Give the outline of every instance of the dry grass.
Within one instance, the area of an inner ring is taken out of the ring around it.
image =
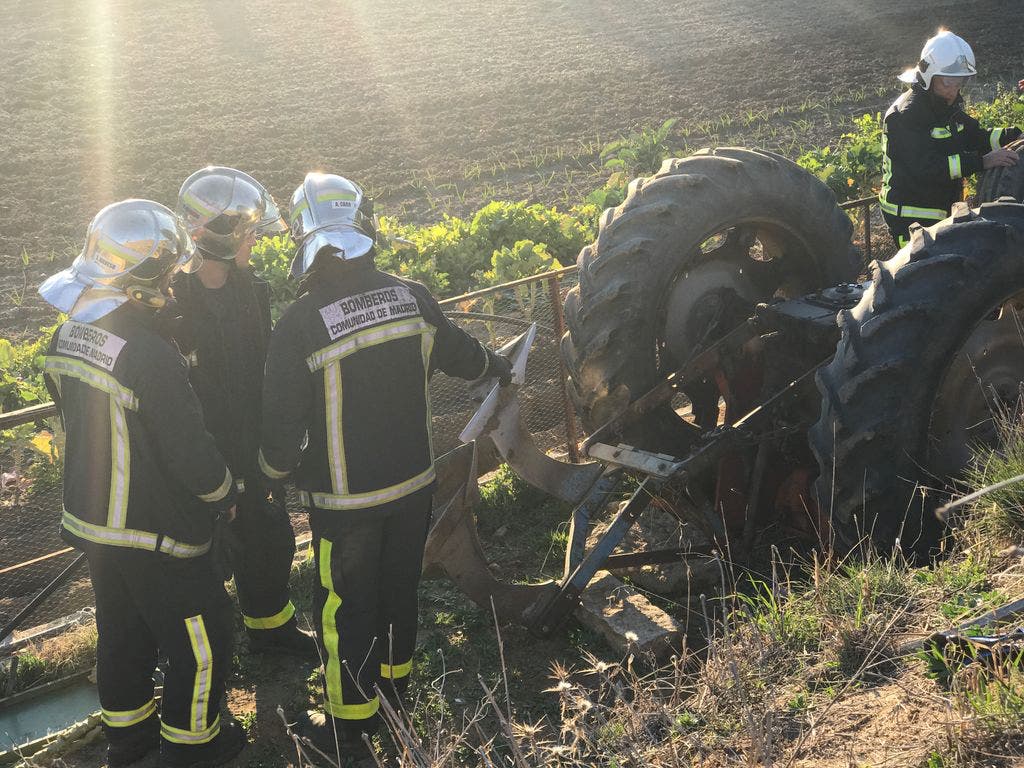
[[[0,691],[9,694],[47,683],[90,668],[95,664],[97,631],[94,623],[88,623],[77,627],[63,634],[41,640],[26,647],[16,654],[17,665],[15,682],[10,686],[10,667],[5,667],[0,673]]]
[[[481,702],[475,710],[455,717],[445,699],[444,680],[410,712],[387,710],[388,735],[380,763],[420,768],[470,765],[561,766],[908,766],[939,767],[1018,764],[1024,756],[1024,672],[1011,664],[993,670],[974,663],[943,678],[922,652],[905,650],[908,642],[957,624],[1024,593],[1024,562],[1006,549],[1006,539],[992,537],[987,508],[979,508],[955,530],[946,559],[930,568],[909,568],[898,555],[855,561],[790,563],[775,557],[770,582],[722,576],[728,592],[714,617],[704,603],[709,640],[699,648],[684,647],[668,664],[652,668],[645,659],[629,658],[610,664],[586,654],[574,668],[555,664],[548,693],[557,699],[558,714],[536,720],[523,716],[481,680]]]
[[[922,654],[897,650],[914,636],[954,624],[948,617],[962,603],[972,603],[972,615],[1009,594],[1024,593],[1022,563],[1000,560],[994,540],[980,566],[978,552],[961,549],[933,569],[908,569],[896,558],[874,558],[864,563],[840,562],[800,570],[776,562],[777,581],[767,584],[736,583],[718,620],[707,617],[711,640],[699,649],[684,648],[667,664],[655,667],[636,657],[610,664],[586,653],[574,668],[555,664],[548,693],[557,699],[557,714],[535,720],[519,714],[503,695],[503,683],[491,688],[481,679],[480,705],[459,715],[454,715],[441,678],[409,711],[384,707],[387,730],[377,759],[381,765],[423,768],[512,765],[518,768],[606,766],[925,766],[1011,765],[1024,754],[1020,725],[1024,716],[1024,674],[1012,665],[989,672],[977,664],[954,673],[948,685],[936,678]]]

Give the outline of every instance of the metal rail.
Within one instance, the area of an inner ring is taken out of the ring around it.
[[[4,413],[0,413],[0,430],[10,429],[23,424],[37,421],[41,419],[48,418],[56,415],[57,411],[54,402],[48,402]]]
[[[442,300],[439,303],[443,309],[466,301],[480,298],[528,283],[560,278],[562,276],[575,273],[577,266],[573,265],[567,267],[538,274],[495,286],[478,290]]]
[[[57,589],[65,584],[85,561],[85,554],[81,553],[68,565],[48,584],[34,596],[28,604],[0,630],[0,644],[10,635],[30,616],[35,612],[39,605]]]

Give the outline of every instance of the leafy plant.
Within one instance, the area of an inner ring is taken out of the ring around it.
[[[578,252],[593,236],[592,208],[580,209],[578,216],[538,204],[492,201],[480,209],[468,220],[445,215],[442,221],[427,227],[400,224],[392,219],[383,219],[381,229],[385,235],[404,239],[412,245],[408,248],[396,249],[386,248],[378,255],[377,262],[383,269],[423,282],[436,294],[443,297],[465,293],[479,286],[478,279],[495,268],[493,262],[496,253],[503,264],[502,271],[525,274],[523,269],[515,270],[507,262],[508,253],[514,253],[518,242],[531,241],[536,246],[543,246],[545,256],[562,265],[572,264]],[[532,258],[537,255],[520,250],[518,254]]]
[[[976,117],[984,128],[994,128],[1006,126],[1019,126],[1024,124],[1024,95],[1009,91],[1000,86],[996,96],[990,102],[983,101],[976,103],[971,103],[968,107],[969,113]]]
[[[586,202],[603,210],[603,209],[619,205],[625,198],[627,190],[627,184],[621,183],[621,177],[614,175],[605,186],[593,191],[587,195]]]
[[[40,336],[34,341],[15,344],[5,338],[0,338],[0,408],[3,412],[14,410],[48,401],[49,397],[43,381],[41,370],[41,359],[45,352],[51,336],[56,328],[56,325],[40,329]]]
[[[853,120],[854,130],[843,134],[835,146],[827,146],[806,151],[797,158],[797,163],[826,183],[840,201],[867,196],[875,193],[880,185],[882,158],[881,142],[882,124],[881,113],[863,115]]]
[[[62,469],[62,436],[58,419],[48,419],[46,427],[40,422],[30,422],[0,431],[0,441],[5,449],[2,456],[4,471],[10,473],[11,481],[5,488],[12,493],[15,503],[34,489],[51,489],[59,480]],[[16,344],[7,339],[0,339],[0,397],[2,401],[2,411],[6,412],[47,402],[50,398],[42,377],[42,359],[56,326],[41,329],[41,334],[35,341]]]
[[[490,269],[478,274],[478,283],[482,285],[498,285],[545,272],[555,268],[555,262],[545,245],[535,243],[531,240],[521,240],[516,242],[512,248],[503,247],[492,254]],[[521,313],[526,319],[532,319],[538,299],[546,290],[545,284],[534,281],[516,286],[511,290]]]
[[[604,167],[618,174],[623,174],[631,178],[640,175],[648,175],[656,171],[664,159],[671,155],[673,148],[668,139],[677,121],[676,117],[665,120],[658,128],[644,127],[606,145],[599,154]]]
[[[295,245],[288,232],[277,236],[261,238],[253,247],[250,262],[256,274],[269,282],[271,294],[272,316],[275,322],[283,310],[294,298],[298,282],[289,276],[290,266],[295,253]]]
[[[653,174],[665,159],[678,151],[677,147],[670,143],[669,138],[677,122],[676,118],[666,119],[658,128],[644,127],[604,146],[599,155],[604,167],[612,172],[605,185],[586,196],[586,202],[602,209],[618,205],[625,199],[629,182],[636,177]]]

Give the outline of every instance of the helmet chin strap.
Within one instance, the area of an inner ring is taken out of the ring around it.
[[[160,290],[141,286],[134,286],[128,290],[127,296],[133,301],[144,306],[155,309],[159,309],[164,307],[168,303],[169,297]]]

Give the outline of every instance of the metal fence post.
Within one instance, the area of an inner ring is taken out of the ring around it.
[[[863,226],[866,258],[869,263],[872,259],[871,224],[871,205],[870,202],[863,204]]]
[[[557,354],[559,373],[561,379],[559,388],[564,411],[567,445],[567,453],[571,462],[578,463],[580,459],[578,448],[578,437],[574,411],[567,392],[567,372],[562,356]],[[549,280],[549,292],[555,323],[556,336],[555,340],[556,350],[565,331],[564,318],[560,295],[560,282],[558,276],[554,275]]]
[[[878,197],[872,196],[847,201],[839,203],[839,207],[843,210],[847,211],[856,208],[862,211],[863,221],[863,231],[865,263],[870,262],[873,258],[873,246],[871,238],[872,229],[870,219],[872,206],[878,202]]]

